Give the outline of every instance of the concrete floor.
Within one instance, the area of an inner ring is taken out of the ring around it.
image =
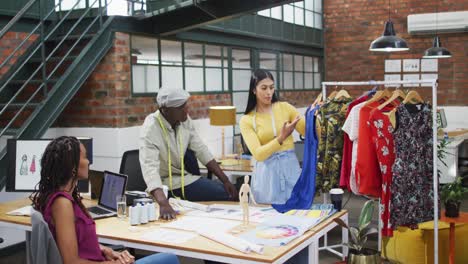
[[[349,211],[349,219],[350,225],[356,225],[362,205],[368,200],[364,197],[352,195],[345,193],[343,201],[343,208]],[[19,264],[26,263],[25,254],[25,250],[20,250],[10,255],[1,257],[0,258],[0,264],[8,264],[12,263]],[[321,251],[320,254],[320,264],[333,264],[341,261],[337,256],[330,253]],[[341,242],[341,229],[336,228],[330,232],[328,238],[330,244],[336,244]],[[195,259],[181,257],[180,260],[182,264],[203,264],[203,261]],[[377,235],[375,235],[370,237],[368,243],[368,247],[377,249]],[[468,197],[465,197],[465,199],[462,203],[461,211],[468,211]],[[376,205],[372,222],[373,226],[377,227],[377,218],[378,212]],[[137,251],[137,254],[143,254],[146,252]],[[321,201],[320,197],[317,202]]]

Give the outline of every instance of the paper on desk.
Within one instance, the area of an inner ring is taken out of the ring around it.
[[[170,243],[179,244],[184,243],[197,236],[198,236],[198,234],[193,232],[181,231],[177,230],[165,229],[158,229],[151,232],[145,234],[141,236],[142,239],[166,243]]]
[[[20,208],[6,213],[7,215],[22,216],[31,216],[31,210],[33,209],[31,205],[23,207]]]
[[[161,224],[160,228],[161,227],[166,228],[172,228],[182,230],[199,232],[197,231],[208,228],[211,230],[219,232],[226,232],[231,229],[240,224],[239,222],[229,220],[212,218],[208,218],[189,216],[183,216],[174,221],[165,224]]]
[[[263,246],[258,245],[247,241],[243,239],[229,234],[212,231],[212,230],[205,229],[197,231],[199,234],[212,240],[232,248],[241,252],[246,253],[255,252],[259,254],[263,254]]]
[[[228,205],[214,204],[210,206],[210,211],[206,212],[200,211],[190,211],[185,214],[191,216],[207,218],[218,218],[234,220],[243,221],[243,212],[239,205]],[[262,223],[266,219],[273,216],[282,215],[270,207],[255,207],[251,206],[253,207],[249,207],[249,218],[250,222],[258,223]]]

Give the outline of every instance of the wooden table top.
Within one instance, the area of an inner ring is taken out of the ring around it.
[[[115,217],[96,220],[96,225],[97,233],[100,238],[106,238],[114,240],[130,242],[152,246],[157,246],[162,247],[215,255],[268,263],[274,262],[292,249],[302,243],[333,222],[333,219],[341,217],[347,213],[347,210],[342,210],[322,222],[308,231],[302,236],[281,247],[273,247],[265,246],[263,255],[254,253],[246,254],[240,252],[201,236],[198,236],[184,243],[175,244],[146,240],[141,238],[144,233],[157,230],[163,221],[156,221],[148,224],[136,226],[138,228],[130,228],[128,221],[122,221]],[[5,213],[30,204],[27,198],[4,203],[0,203],[0,221],[3,222],[27,226],[31,226],[30,217],[24,216],[10,216]],[[93,200],[84,199],[84,205],[89,206],[97,203]],[[238,203],[230,202],[233,205]]]
[[[441,212],[441,216],[440,221],[447,223],[452,223],[459,224],[468,223],[468,212],[464,212],[460,211],[459,216],[459,217],[454,218],[445,216],[445,210],[442,210]]]

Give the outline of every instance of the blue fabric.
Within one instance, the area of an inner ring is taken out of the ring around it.
[[[185,195],[187,200],[192,201],[225,201],[229,200],[229,194],[225,191],[224,186],[220,181],[216,180],[212,180],[202,177],[190,184],[185,186]],[[182,196],[181,188],[173,190],[174,195],[178,197]],[[172,197],[171,191],[168,196]]]
[[[285,203],[279,203],[271,205],[279,212],[286,212],[293,209],[309,209],[313,203],[315,192],[315,183],[317,160],[317,153],[318,141],[315,129],[315,112],[318,110],[319,106],[317,106],[311,110],[306,112],[306,129],[304,147],[304,155],[302,172],[293,189],[291,195]]]
[[[135,263],[138,264],[179,264],[179,260],[178,260],[177,256],[169,253],[156,253],[158,254],[153,254],[137,260]]]
[[[294,186],[296,183],[301,173],[299,162],[293,149],[288,151],[276,152],[263,162],[257,161],[255,167],[251,185],[252,189],[252,192],[257,203],[265,203],[269,204],[278,203],[284,203],[289,198]]]

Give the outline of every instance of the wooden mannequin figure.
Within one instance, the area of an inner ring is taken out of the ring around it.
[[[249,175],[244,176],[244,183],[241,187],[239,191],[239,199],[240,205],[243,211],[243,225],[246,226],[249,224],[249,195],[252,202],[252,203],[256,205],[256,202],[250,188],[249,183]]]

